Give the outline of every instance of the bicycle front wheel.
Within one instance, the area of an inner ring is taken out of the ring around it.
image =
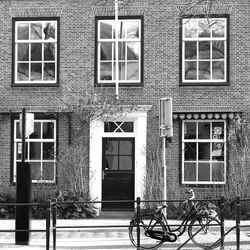
[[[204,215],[205,216],[200,216],[195,218],[190,222],[190,226],[188,228],[188,232],[189,236],[195,245],[206,250],[211,249],[213,249],[219,246],[221,241],[220,230],[220,222],[218,219],[214,218],[213,219],[209,217]]]
[[[155,239],[148,236],[146,236],[146,233],[151,230],[152,232],[154,231],[163,236],[165,233],[165,227],[162,221],[157,218],[153,215],[142,215],[140,221],[139,225],[140,231],[140,249],[155,249],[159,247],[163,244],[163,241],[159,239]],[[135,220],[131,222],[129,229],[129,236],[132,243],[135,247],[138,247],[138,236],[136,220]]]

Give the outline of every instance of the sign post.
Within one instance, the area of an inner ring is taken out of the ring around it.
[[[21,162],[17,162],[16,171],[16,203],[31,203],[31,182],[30,167],[30,163],[25,162],[26,154],[26,147],[25,142],[26,136],[30,136],[28,135],[34,132],[34,114],[27,115],[24,107],[20,116],[20,131],[22,138],[22,147]],[[29,245],[30,216],[30,207],[27,205],[16,205],[16,218],[15,229],[16,227],[15,240],[16,244],[25,245]],[[29,118],[27,121],[27,116]]]
[[[166,205],[167,195],[167,178],[166,159],[166,138],[172,138],[173,136],[173,130],[172,111],[172,98],[161,98],[159,104],[159,108],[160,112],[159,117],[159,134],[161,138],[162,136],[162,146],[163,150],[162,154],[163,166],[163,195],[164,205]]]

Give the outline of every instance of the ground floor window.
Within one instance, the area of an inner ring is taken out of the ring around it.
[[[182,184],[221,184],[225,183],[226,175],[226,122],[223,120],[183,120],[182,123]]]
[[[25,147],[26,145],[26,151],[25,160],[30,163],[31,167],[31,176],[32,182],[55,182],[56,164],[56,120],[52,119],[36,119],[34,123],[34,131],[26,140]],[[16,172],[17,162],[21,162],[22,146],[22,141],[19,128],[20,127],[20,123],[18,119],[14,119],[13,154],[13,161],[14,165],[13,178],[14,182],[16,179]]]

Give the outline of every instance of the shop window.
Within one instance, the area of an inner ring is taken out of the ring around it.
[[[212,121],[188,120],[184,120],[182,130],[182,184],[224,184],[226,180],[226,125],[225,121],[221,120]]]

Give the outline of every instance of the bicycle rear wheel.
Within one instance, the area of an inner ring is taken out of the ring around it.
[[[162,221],[161,221],[153,215],[142,215],[141,218],[139,226],[140,226],[140,249],[155,249],[161,246],[164,243],[161,240],[152,238],[146,235],[147,230],[154,230],[163,236],[165,233],[165,227]],[[129,236],[132,243],[135,247],[139,247],[138,246],[137,227],[136,220],[135,220],[131,222],[129,229]]]
[[[204,215],[205,216],[200,216],[196,218],[195,218],[190,222],[190,226],[188,228],[188,232],[189,236],[195,245],[206,250],[211,249],[213,249],[219,246],[221,241],[220,230],[220,222],[218,219],[214,218],[213,219],[209,217]],[[209,222],[208,226],[206,224]]]

